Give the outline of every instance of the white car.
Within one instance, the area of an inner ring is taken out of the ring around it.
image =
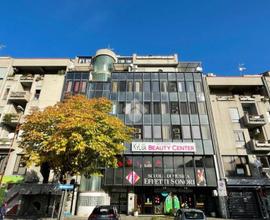
[[[179,209],[176,213],[175,220],[188,220],[192,219],[197,220],[206,220],[206,217],[203,211],[196,209]]]

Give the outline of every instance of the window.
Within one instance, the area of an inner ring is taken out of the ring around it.
[[[22,159],[22,155],[17,155],[17,156],[13,172],[13,174],[24,175],[26,172],[26,164]]]
[[[198,114],[198,111],[197,106],[195,102],[190,102],[190,113],[193,114]]]
[[[69,93],[70,92],[72,91],[72,81],[67,81],[66,84],[65,88],[65,92]]]
[[[35,92],[34,99],[37,100],[39,99],[41,90],[39,89],[38,88]]]
[[[240,118],[238,111],[238,109],[236,108],[229,108],[229,112],[232,122],[237,122],[235,123],[239,122]]]
[[[144,130],[143,135],[144,133],[144,139],[152,139],[152,130],[151,126],[144,126]]]
[[[245,145],[245,140],[243,131],[233,131],[236,144],[242,147]]]
[[[144,105],[144,114],[151,114],[151,103],[149,102],[145,102]]]
[[[206,110],[205,103],[203,102],[198,102],[198,112],[201,114],[206,114]]]
[[[118,114],[125,114],[125,103],[123,102],[119,102],[118,105]]]
[[[10,88],[6,88],[3,98],[3,100],[6,100],[10,90]]]
[[[184,139],[191,139],[191,137],[190,126],[182,126],[183,138]]]
[[[200,92],[202,92],[201,82],[195,82],[195,89],[197,93]]]
[[[155,81],[153,82],[152,83],[152,92],[159,92],[160,91],[159,88],[159,82]]]
[[[202,138],[203,139],[211,139],[210,131],[208,126],[201,126]]]
[[[140,126],[134,126],[134,139],[142,139],[142,127]]]
[[[160,107],[160,103],[158,102],[154,102],[153,105],[153,114],[160,114],[161,110]]]
[[[199,126],[192,126],[192,131],[193,139],[201,139],[200,129]]]
[[[194,87],[193,82],[186,82],[187,86],[187,92],[194,92]]]
[[[82,81],[80,85],[80,91],[81,93],[85,93],[86,91],[87,82],[86,81]]]
[[[125,92],[126,90],[126,82],[124,81],[119,81],[119,91],[121,92]]]
[[[179,107],[178,102],[171,102],[170,105],[171,114],[179,114]]]
[[[257,156],[257,158],[261,163],[262,168],[270,168],[270,164],[269,166],[270,162],[270,157],[264,156]]]
[[[230,176],[250,176],[250,171],[248,163],[247,157],[243,156],[223,156],[222,158],[223,160],[225,175],[229,177]]]
[[[79,93],[80,85],[80,81],[75,81],[73,85],[73,92],[75,93]]]
[[[170,131],[170,126],[162,126],[163,139],[166,140],[167,140],[171,138]]]
[[[168,103],[161,103],[161,114],[168,114],[169,112],[169,110]]]
[[[115,92],[115,94],[118,90],[118,82],[112,82],[112,92]]]
[[[140,81],[135,81],[135,86],[134,91],[137,92],[141,92],[142,90],[142,85]]]
[[[181,127],[179,125],[175,125],[173,126],[172,127],[172,139],[177,140],[181,140],[182,138],[181,131]]]
[[[167,83],[166,81],[161,81],[160,85],[161,87],[161,92],[168,92]]]
[[[161,126],[153,126],[153,135],[155,139],[161,139]]]
[[[186,102],[180,102],[180,110],[181,114],[188,114],[188,107]]]
[[[169,82],[168,85],[168,91],[171,92],[177,92],[177,86],[176,82]]]
[[[150,81],[144,81],[143,84],[143,88],[144,92],[151,92],[151,90]]]
[[[184,82],[178,82],[178,92],[185,92],[185,86]]]
[[[128,81],[127,84],[127,92],[133,92],[133,81]]]

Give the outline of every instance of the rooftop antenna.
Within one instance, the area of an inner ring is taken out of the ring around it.
[[[110,45],[109,43],[107,48],[112,51],[114,50],[114,49],[110,47]]]
[[[240,73],[243,75],[243,72],[246,71],[247,68],[243,65],[245,64],[239,64],[238,68]]]

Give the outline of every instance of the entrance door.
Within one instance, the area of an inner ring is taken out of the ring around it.
[[[127,193],[120,192],[122,193],[117,192],[113,192],[112,194],[111,192],[111,203],[110,201],[111,205],[112,205],[116,207],[119,213],[123,214],[127,214]]]

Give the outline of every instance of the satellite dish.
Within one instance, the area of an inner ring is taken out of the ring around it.
[[[200,66],[199,65],[196,69],[197,72],[202,72],[203,70],[204,69]]]

